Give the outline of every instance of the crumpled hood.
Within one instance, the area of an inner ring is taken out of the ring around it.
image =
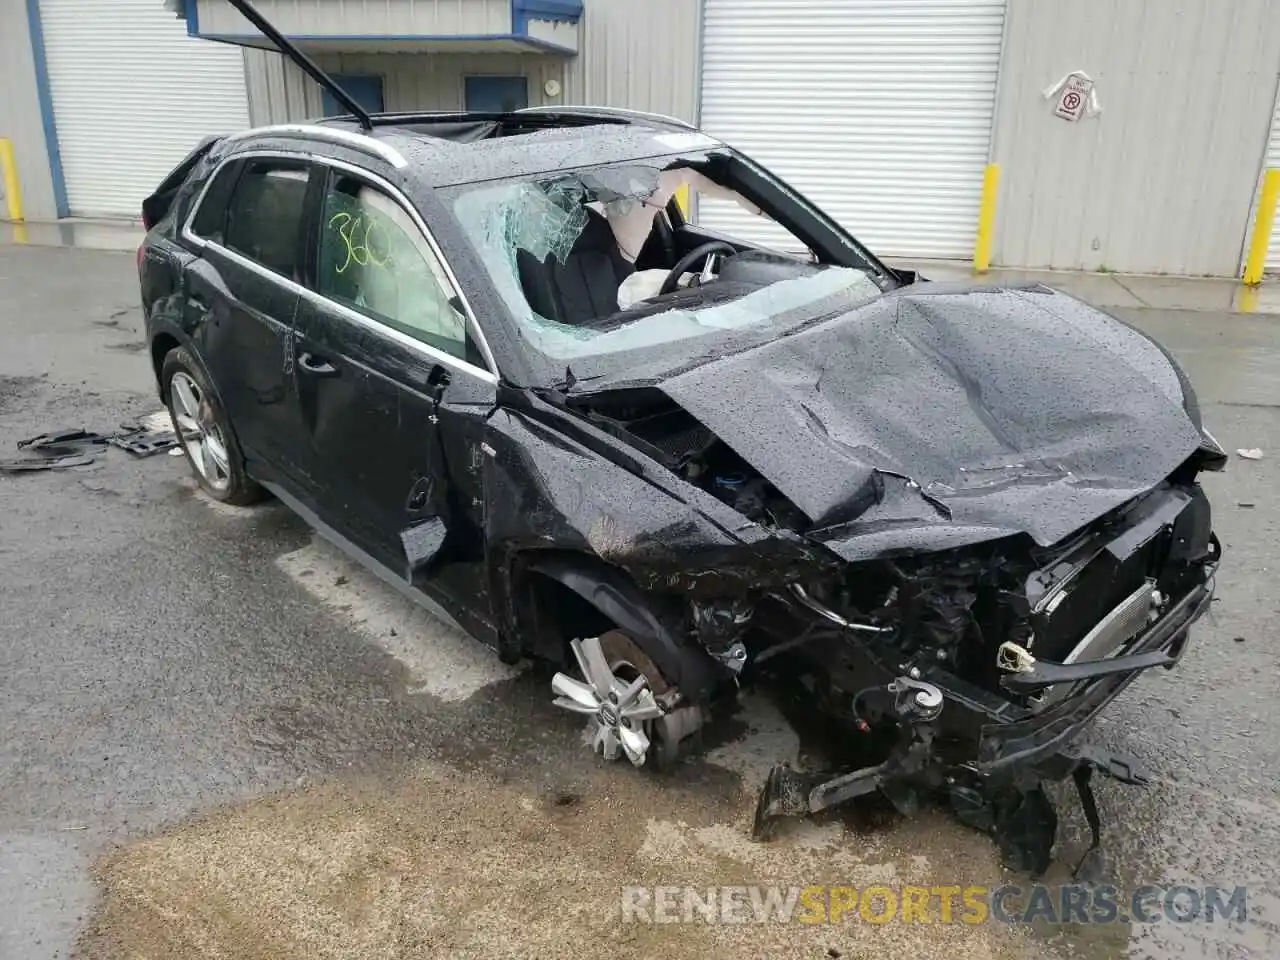
[[[1185,410],[1178,373],[1162,350],[1134,329],[1065,294],[1042,287],[1018,289],[929,284],[881,297],[828,322],[686,371],[659,383],[659,388],[708,427],[808,516],[817,529],[812,535],[849,560],[905,549],[939,549],[1021,532],[1048,546],[1163,480],[1199,446],[1200,432]]]

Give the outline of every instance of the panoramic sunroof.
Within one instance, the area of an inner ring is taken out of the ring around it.
[[[393,126],[415,133],[461,143],[504,137],[517,136],[547,129],[592,126],[608,124],[619,125],[626,121],[613,118],[595,116],[545,113],[541,114],[506,114],[498,115],[461,113],[456,115],[425,117],[418,115],[375,115],[372,119],[375,126]]]

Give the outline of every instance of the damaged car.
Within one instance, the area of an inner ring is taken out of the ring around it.
[[[198,482],[211,498],[242,505],[269,491],[336,543],[413,597],[428,598],[506,662],[535,657],[559,665],[547,695],[589,724],[593,747],[605,758],[663,767],[696,750],[701,730],[754,678],[776,678],[857,760],[825,773],[777,767],[761,792],[755,829],[765,837],[779,816],[814,813],[876,791],[907,812],[931,796],[999,839],[1011,861],[1038,872],[1047,864],[1056,820],[1044,783],[1074,780],[1098,842],[1093,771],[1140,783],[1141,769],[1086,742],[1092,720],[1144,671],[1175,666],[1211,598],[1220,552],[1199,474],[1225,464],[1181,369],[1157,343],[1115,318],[1048,287],[936,283],[886,265],[820,209],[743,153],[677,120],[616,110],[560,107],[500,114],[364,115],[252,130],[206,141],[149,197],[138,267],[155,378]],[[700,213],[727,203],[760,228],[733,235],[700,226]]]

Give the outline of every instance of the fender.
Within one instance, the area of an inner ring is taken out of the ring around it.
[[[211,375],[202,357],[191,336],[180,326],[164,316],[153,314],[146,324],[149,330],[148,349],[153,361],[158,394],[161,402],[167,405],[168,401],[163,385],[160,380],[160,370],[164,360],[155,356],[156,341],[162,337],[170,338],[177,343],[172,349],[185,348],[194,364],[198,366],[218,405],[222,410],[226,410],[217,382]],[[237,446],[243,453],[244,449],[235,430],[235,426],[228,416],[228,425],[234,436]]]
[[[193,361],[200,367],[220,407],[226,410],[218,385],[203,361],[199,348],[189,333],[167,316],[153,313],[147,324],[149,330],[148,349],[153,361],[157,384],[157,390],[161,400],[167,402],[163,385],[159,379],[162,358],[157,358],[155,354],[156,341],[162,337],[166,337],[176,341],[176,348],[186,348]]]
[[[700,647],[684,641],[670,630],[654,613],[639,590],[622,575],[605,567],[569,559],[546,560],[529,568],[528,573],[538,573],[557,582],[576,593],[625,631],[688,701],[703,702],[724,674],[723,669]]]

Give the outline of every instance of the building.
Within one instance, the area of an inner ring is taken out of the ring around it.
[[[258,0],[257,7],[371,109],[399,111],[594,103],[654,111],[687,118],[753,154],[819,202],[872,247],[890,258],[971,258],[986,184],[996,186],[990,245],[992,262],[1000,265],[1237,277],[1251,232],[1264,169],[1280,166],[1280,0],[1078,0],[1070,4],[1022,0]],[[254,124],[295,121],[338,111],[325,93],[278,53],[224,0],[5,0],[0,7],[0,136],[13,140],[27,218],[135,216],[143,196],[202,135]],[[1074,72],[1085,85],[1079,120],[1056,116]],[[1269,269],[1280,271],[1279,224],[1266,255]],[[726,225],[756,229],[718,210]]]

